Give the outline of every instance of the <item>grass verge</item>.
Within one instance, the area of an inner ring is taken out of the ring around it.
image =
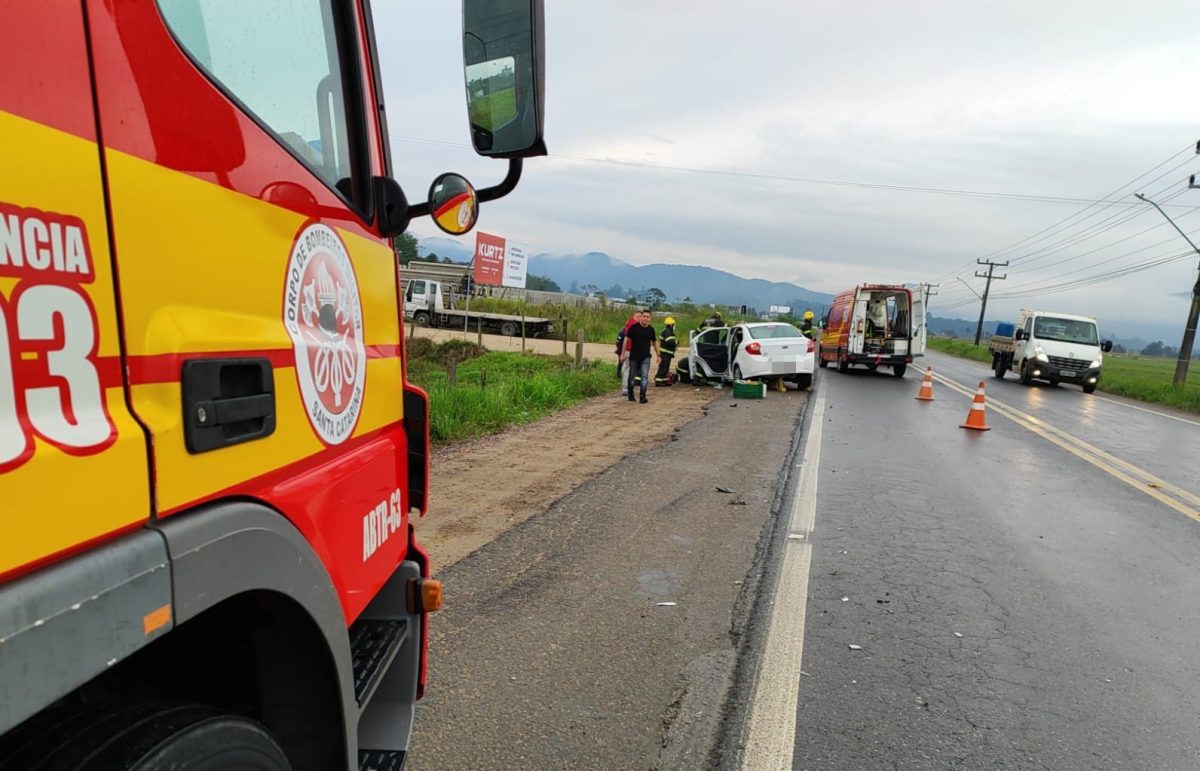
[[[1190,368],[1187,383],[1183,388],[1175,388],[1172,384],[1176,362],[1172,359],[1143,358],[1106,354],[1098,390],[1150,403],[1161,404],[1194,413],[1200,413],[1200,362],[1194,362]],[[991,357],[986,345],[974,346],[971,342],[931,336],[927,342],[928,348],[963,358],[984,362],[990,365]]]
[[[612,364],[586,361],[583,369],[576,369],[570,357],[501,352],[485,352],[474,348],[464,349],[462,341],[451,340],[439,345],[426,345],[429,341],[417,338],[409,349],[408,380],[428,391],[431,401],[431,438],[436,443],[447,443],[500,432],[511,426],[531,422],[590,397],[614,391],[618,385]],[[451,355],[456,361],[456,385],[449,383],[448,366]]]

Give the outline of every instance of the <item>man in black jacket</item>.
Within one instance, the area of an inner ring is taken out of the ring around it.
[[[652,347],[655,354],[660,355],[656,332],[650,325],[650,309],[642,309],[638,315],[638,323],[630,327],[625,336],[625,350],[621,361],[628,362],[629,379],[627,393],[629,401],[633,401],[635,386],[640,390],[640,403],[647,403],[647,389],[651,366],[650,351]]]

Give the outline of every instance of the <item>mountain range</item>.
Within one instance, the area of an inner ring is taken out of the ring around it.
[[[770,305],[790,305],[797,314],[809,307],[820,316],[833,299],[833,295],[807,289],[795,283],[745,278],[725,271],[701,266],[663,263],[636,266],[602,252],[590,252],[580,255],[535,254],[529,258],[528,274],[551,278],[564,291],[579,292],[586,288],[615,296],[638,295],[651,288],[660,289],[671,303],[687,300],[700,304],[745,305],[764,311]],[[1139,350],[1151,341],[1160,340],[1177,347],[1181,328],[1170,325],[1115,319],[1104,323],[1103,335],[1134,350]],[[418,250],[422,257],[431,253],[458,263],[469,263],[473,254],[473,246],[450,238],[432,237],[419,239]],[[945,318],[930,314],[927,319],[931,332],[973,338],[978,319]],[[985,336],[995,329],[997,319],[984,322]]]

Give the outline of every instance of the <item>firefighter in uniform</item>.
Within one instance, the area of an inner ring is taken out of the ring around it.
[[[813,328],[815,315],[812,310],[806,310],[804,314],[800,327],[801,332],[810,339],[814,337],[814,330]]]
[[[672,317],[666,317],[665,324],[660,336],[660,363],[654,379],[655,386],[669,386],[673,384],[676,375],[672,371],[671,366],[678,344],[675,328],[676,320]]]

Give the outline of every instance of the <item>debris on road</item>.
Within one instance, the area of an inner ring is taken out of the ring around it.
[[[722,486],[715,486],[716,491],[727,494],[733,494],[735,491],[732,489]]]
[[[955,632],[953,633],[956,638],[962,638],[965,636],[961,633],[959,632]]]
[[[850,644],[849,643],[848,648],[853,651],[858,651],[862,650],[862,646],[855,644]]]
[[[666,601],[662,602],[655,603],[657,607],[673,607],[677,606],[677,603],[672,601]]]
[[[849,602],[850,598],[848,596],[844,596],[841,598],[841,602]]]
[[[742,506],[747,505],[747,502],[739,496],[737,496],[729,502],[729,505],[738,505]]]

